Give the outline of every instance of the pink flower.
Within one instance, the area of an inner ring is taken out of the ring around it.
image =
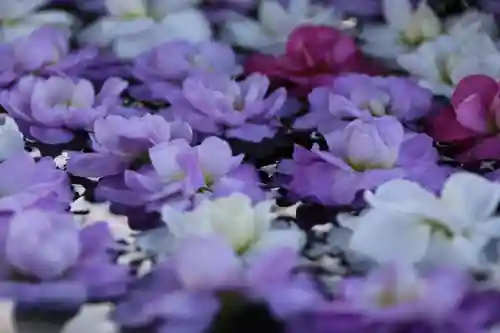
[[[439,142],[453,143],[461,151],[457,158],[460,162],[473,162],[485,159],[500,159],[500,100],[499,96],[500,88],[499,83],[492,78],[484,75],[472,75],[461,80],[457,86],[451,98],[451,107],[446,107],[440,110],[438,114],[428,120],[428,133]]]
[[[267,75],[276,85],[285,86],[298,96],[306,96],[314,87],[331,84],[334,77],[342,73],[355,72],[375,74],[371,65],[356,47],[354,40],[337,29],[326,26],[303,25],[292,32],[288,39],[285,54],[276,56],[261,54],[255,54],[249,57],[244,65],[246,74],[257,72]]]

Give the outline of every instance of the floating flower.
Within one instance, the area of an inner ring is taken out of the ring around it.
[[[58,77],[54,76],[47,79],[38,78],[33,76],[28,76],[22,78],[16,86],[10,91],[3,91],[0,95],[0,103],[17,122],[24,133],[45,143],[53,144],[70,142],[74,137],[73,130],[91,129],[94,121],[107,115],[111,107],[119,103],[119,96],[127,86],[127,82],[117,78],[110,78],[104,84],[100,92],[97,95],[91,82],[83,79],[75,81],[69,78]]]
[[[125,171],[135,161],[147,155],[149,149],[158,144],[176,139],[184,139],[189,143],[192,138],[192,131],[187,124],[179,122],[170,123],[160,116],[148,114],[142,117],[125,118],[117,115],[111,115],[105,118],[96,120],[91,136],[94,153],[70,152],[67,167],[69,172],[82,177],[103,177],[118,174]]]
[[[274,54],[283,52],[286,42],[293,30],[304,24],[317,25],[328,25],[342,27],[342,22],[341,17],[335,12],[332,6],[327,6],[319,4],[315,4],[310,0],[290,0],[286,2],[274,1],[260,1],[257,20],[249,18],[243,17],[237,20],[229,20],[224,26],[224,32],[222,38],[230,42],[249,49],[256,50],[261,52]]]
[[[494,215],[500,200],[500,185],[474,174],[462,172],[451,176],[444,186],[439,198],[412,181],[404,180],[393,180],[381,185],[374,193],[366,192],[365,199],[369,205],[368,209],[358,217],[341,216],[340,221],[343,225],[354,230],[350,243],[351,248],[380,262],[396,262],[406,264],[420,263],[434,265],[478,266],[485,260],[483,250],[492,238],[500,235],[500,219]]]
[[[260,54],[252,54],[245,63],[245,72],[250,73],[258,72],[267,75],[277,85],[290,87],[296,93],[302,96],[308,94],[314,87],[331,84],[333,78],[340,74],[352,72],[369,72],[373,71],[356,47],[354,40],[337,29],[325,26],[316,26],[304,25],[294,30],[289,36],[284,54],[276,56]]]
[[[438,155],[434,148],[432,139],[425,134],[405,133],[401,124],[393,117],[386,116],[369,120],[356,119],[343,129],[335,131],[326,136],[329,151],[322,151],[315,144],[311,151],[296,145],[292,161],[286,159],[279,164],[278,172],[291,176],[291,180],[283,185],[301,198],[308,198],[326,205],[350,204],[354,201],[358,192],[364,190],[374,188],[391,179],[404,178],[415,180],[434,190],[439,190],[450,170],[437,165]]]
[[[483,32],[479,32],[460,37],[452,36],[442,36],[431,42],[424,43],[414,51],[398,56],[398,63],[411,74],[418,78],[420,85],[432,91],[435,95],[450,96],[458,83],[464,78],[471,75],[478,74],[489,75],[495,78],[500,78],[500,52],[496,47],[494,43],[488,35]]]
[[[268,78],[259,74],[252,74],[242,81],[238,82],[225,75],[215,75],[205,74],[205,75],[189,77],[184,81],[182,93],[170,99],[172,107],[164,112],[166,118],[180,119],[189,123],[193,129],[204,134],[217,134],[252,142],[259,142],[266,138],[273,137],[279,125],[278,116],[286,101],[286,90],[282,88],[268,94],[270,83]]]
[[[493,78],[483,75],[472,75],[461,80],[454,91],[451,100],[451,107],[447,106],[442,108],[439,113],[429,119],[428,124],[428,130],[430,135],[440,142],[454,143],[463,151],[457,158],[463,162],[472,162],[484,159],[500,159],[500,154],[497,148],[500,143],[500,138],[498,134],[500,130],[499,84]]]
[[[43,158],[36,162],[27,152],[21,152],[10,156],[0,164],[0,174],[2,175],[0,183],[0,211],[18,211],[33,206],[42,206],[47,208],[62,209],[66,209],[69,205],[73,198],[73,194],[70,188],[69,180],[65,172],[56,168],[54,161],[49,158]]]
[[[420,87],[408,79],[396,77],[375,77],[359,74],[350,74],[336,78],[331,87],[316,87],[309,96],[310,111],[305,115],[294,122],[294,129],[308,129],[317,128],[319,132],[325,135],[336,129],[344,127],[353,119],[367,117],[379,117],[387,115],[391,115],[405,122],[413,121],[424,116],[431,111],[432,93],[428,90]]]
[[[208,137],[199,146],[191,147],[185,139],[178,139],[156,145],[149,150],[149,157],[152,165],[147,165],[136,171],[128,170],[122,175],[102,179],[97,189],[100,196],[112,202],[138,207],[145,206],[148,211],[159,211],[164,204],[170,204],[182,208],[189,208],[197,197],[216,196],[225,196],[233,192],[243,192],[255,200],[261,200],[264,194],[259,187],[258,175],[252,165],[242,164],[243,155],[233,156],[228,143],[216,137]]]
[[[50,2],[50,0],[26,0],[22,1],[14,0],[4,0],[0,5],[0,33],[0,42],[11,42],[21,37],[25,37],[37,29],[43,26],[52,26],[63,30],[67,30],[75,25],[75,18],[71,15],[61,10],[43,10],[37,13],[37,10]]]
[[[202,12],[192,7],[200,2],[199,0],[179,1],[152,1],[148,2],[132,0],[107,0],[106,5],[109,16],[102,17],[83,31],[80,35],[80,40],[85,43],[97,44],[103,46],[111,46],[116,54],[122,58],[132,58],[158,45],[170,40],[182,39],[193,42],[198,42],[210,39],[212,34],[209,23]]]
[[[113,264],[107,251],[114,243],[106,222],[94,224],[79,230],[71,214],[65,214],[35,210],[27,210],[17,214],[7,223],[3,220],[0,236],[2,274],[0,280],[0,297],[10,299],[19,304],[36,308],[41,307],[59,309],[73,309],[78,308],[87,301],[106,301],[122,295],[127,289],[129,280],[127,267]]]
[[[162,44],[139,56],[135,59],[132,72],[135,77],[145,84],[135,89],[137,96],[145,99],[149,98],[157,100],[161,100],[166,98],[166,94],[163,88],[169,88],[168,83],[174,84],[176,88],[181,85],[184,79],[192,75],[208,72],[212,72],[226,74],[232,76],[239,74],[243,69],[236,63],[236,55],[230,46],[219,42],[209,41],[198,43],[193,43],[183,40],[178,40]],[[142,93],[139,89],[146,89],[147,93]]]

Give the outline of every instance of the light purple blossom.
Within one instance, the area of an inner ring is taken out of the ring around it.
[[[404,122],[409,122],[423,117],[431,111],[432,93],[428,90],[420,87],[407,78],[391,77],[372,77],[360,74],[351,74],[336,79],[331,87],[320,87],[313,90],[309,96],[310,112],[297,120],[293,126],[297,129],[308,129],[317,128],[319,132],[325,135],[334,130],[345,127],[352,119],[376,117],[391,115]]]
[[[127,82],[118,78],[109,78],[97,94],[91,82],[81,79],[74,81],[69,78],[53,76],[47,79],[39,78],[32,76],[26,76],[21,79],[16,86],[9,91],[0,92],[0,103],[15,120],[24,134],[49,144],[67,143],[74,138],[73,130],[88,130],[92,129],[94,121],[107,115],[112,107],[120,102],[119,96],[127,86]]]
[[[278,117],[286,101],[286,90],[282,87],[268,95],[270,83],[268,78],[260,74],[252,74],[243,81],[239,82],[235,81],[226,75],[212,74],[206,74],[187,78],[184,82],[182,92],[170,99],[172,107],[164,112],[165,117],[184,120],[190,124],[193,129],[201,133],[212,135],[223,135],[229,138],[236,138],[246,141],[259,142],[266,138],[273,137],[280,123]]]
[[[147,100],[165,100],[168,96],[167,91],[179,89],[184,79],[192,75],[207,72],[212,72],[234,76],[242,73],[242,67],[237,63],[235,54],[229,45],[213,41],[208,41],[197,43],[181,40],[176,40],[161,45],[139,56],[135,59],[132,71],[133,76],[144,84],[132,88],[131,93],[137,98]]]
[[[357,119],[352,122],[343,129],[335,131],[326,136],[329,151],[321,151],[316,144],[310,151],[299,146],[295,147],[293,161],[285,160],[279,166],[279,171],[290,176],[292,180],[284,186],[303,198],[310,198],[326,205],[349,204],[354,201],[358,192],[375,188],[389,180],[397,178],[404,178],[415,181],[432,190],[439,191],[451,170],[437,165],[438,154],[433,145],[433,140],[425,134],[405,133],[402,125],[393,117],[387,116],[366,120]]]
[[[27,153],[23,152],[9,157],[0,164],[0,211],[8,212],[11,211],[19,211],[33,206],[51,209],[64,209],[68,207],[73,198],[73,194],[70,188],[69,180],[64,171],[57,169],[54,161],[49,158],[42,158],[37,162]]]
[[[26,306],[38,306],[75,309],[85,302],[107,300],[125,293],[129,282],[127,266],[119,266],[113,263],[107,251],[114,242],[106,222],[94,224],[80,230],[70,214],[36,210],[26,210],[13,216],[10,221],[4,221],[0,227],[0,297],[10,299]]]
[[[67,75],[73,77],[77,77],[85,68],[98,54],[97,49],[91,47],[83,48],[75,52],[71,52],[69,39],[70,35],[68,31],[49,26],[45,26],[36,30],[27,36],[16,40],[10,44],[4,44],[0,46],[0,86],[5,86],[11,83],[23,75],[30,73],[43,76],[58,75]]]
[[[229,144],[223,140],[216,137],[208,137],[199,146],[191,147],[185,139],[178,139],[167,142],[161,143],[149,149],[149,157],[152,165],[146,165],[136,171],[128,170],[122,175],[106,177],[101,180],[97,188],[98,196],[115,203],[138,207],[145,206],[147,211],[157,211],[166,203],[182,208],[187,208],[196,203],[199,199],[209,196],[223,196],[235,192],[243,192],[256,201],[264,199],[264,192],[260,189],[258,175],[254,167],[247,164],[241,164],[244,155],[233,156]]]
[[[136,160],[147,155],[149,149],[158,144],[176,139],[184,139],[189,143],[192,139],[192,130],[185,122],[174,122],[170,123],[160,116],[148,114],[142,117],[125,118],[117,115],[111,115],[95,121],[91,136],[93,152],[89,153],[77,152],[70,152],[67,167],[68,171],[78,176],[85,177],[103,177],[118,174],[126,170]]]

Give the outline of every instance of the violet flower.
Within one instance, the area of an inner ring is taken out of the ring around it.
[[[225,196],[234,192],[242,192],[256,201],[264,199],[264,193],[259,186],[259,180],[257,172],[253,166],[241,163],[244,155],[233,156],[229,144],[223,140],[216,137],[208,137],[199,146],[191,147],[185,139],[178,139],[167,142],[161,143],[149,149],[149,157],[152,165],[146,165],[136,171],[128,170],[122,175],[106,177],[101,180],[96,191],[98,196],[112,202],[137,207],[144,206],[147,211],[159,211],[163,205],[167,203],[180,208],[189,208],[200,199],[209,196]]]
[[[402,125],[393,117],[387,116],[366,120],[359,119],[352,122],[343,129],[331,133],[325,137],[330,151],[320,151],[316,144],[311,151],[296,145],[292,162],[288,160],[282,161],[278,169],[281,173],[291,175],[291,181],[284,186],[303,198],[309,197],[325,205],[346,204],[351,204],[359,191],[371,189],[376,187],[391,179],[404,178],[415,181],[434,191],[439,191],[451,169],[437,165],[439,155],[433,146],[433,140],[425,134],[405,133]]]
[[[10,44],[5,44],[0,47],[0,59],[2,63],[0,70],[0,86],[6,86],[25,74],[30,73],[43,76],[58,75],[68,75],[72,77],[77,77],[85,68],[98,54],[97,49],[91,47],[83,48],[74,52],[70,52],[70,35],[68,31],[49,26],[45,26],[36,30],[27,36],[16,40]]]
[[[226,75],[214,75],[206,74],[187,78],[183,85],[182,94],[177,94],[171,99],[172,107],[164,112],[165,117],[184,120],[190,124],[193,129],[201,133],[215,135],[224,135],[229,138],[235,138],[252,142],[260,142],[264,139],[273,137],[279,125],[278,116],[286,101],[286,89],[280,88],[267,96],[270,83],[268,78],[260,74],[253,74],[247,77],[244,81],[236,82]]]
[[[103,117],[109,113],[111,107],[119,103],[119,95],[127,86],[127,82],[117,78],[109,78],[103,86],[100,92],[96,94],[92,83],[83,79],[75,81],[71,79],[53,76],[47,79],[38,78],[33,76],[28,76],[22,78],[16,86],[9,91],[0,92],[0,103],[17,122],[24,134],[48,144],[66,143],[74,138],[73,130],[90,130],[95,120]]]
[[[297,261],[296,253],[285,248],[277,248],[262,255],[256,262],[249,266],[244,266],[231,246],[217,236],[206,237],[194,236],[184,240],[173,254],[142,279],[121,303],[117,305],[112,315],[113,321],[122,327],[140,329],[156,323],[160,331],[171,332],[200,332],[211,325],[216,325],[215,319],[218,312],[222,311],[221,317],[228,314],[223,311],[232,310],[237,306],[244,306],[252,301],[272,300],[272,305],[283,314],[288,314],[311,305],[315,299],[312,292],[295,281],[290,271]]]
[[[133,162],[147,154],[149,149],[158,144],[175,139],[184,139],[189,143],[192,138],[192,131],[186,123],[180,122],[174,122],[170,123],[160,116],[148,114],[142,117],[125,118],[121,116],[113,115],[97,120],[94,124],[93,132],[91,134],[93,153],[70,152],[67,167],[68,171],[78,176],[85,177],[102,177],[119,174],[127,169]]]
[[[119,266],[113,263],[107,251],[114,242],[106,223],[97,223],[79,230],[71,214],[34,210],[27,210],[17,214],[9,221],[3,221],[0,232],[1,259],[0,280],[0,297],[10,299],[19,304],[30,307],[46,307],[60,309],[74,309],[88,301],[106,301],[121,295],[126,291],[129,281],[127,266]]]
[[[43,158],[36,162],[26,151],[10,156],[0,164],[0,191],[2,194],[0,197],[0,211],[20,211],[29,207],[36,206],[41,206],[51,209],[64,209],[68,207],[73,198],[73,194],[71,190],[69,180],[65,172],[56,168],[54,161],[49,158]]]
[[[432,93],[428,90],[420,87],[407,78],[391,77],[372,77],[361,74],[350,74],[336,79],[331,87],[320,87],[313,90],[309,96],[310,109],[309,113],[298,119],[294,124],[295,129],[306,129],[317,128],[319,132],[325,135],[336,129],[344,127],[353,119],[367,117],[376,117],[391,115],[404,122],[409,122],[423,117],[431,111]]]
[[[192,75],[207,72],[212,72],[234,76],[242,73],[242,67],[238,65],[235,54],[229,45],[213,41],[208,41],[197,43],[181,40],[167,42],[150,50],[140,55],[135,59],[132,71],[134,77],[144,84],[133,88],[132,92],[136,98],[142,99],[165,100],[167,96],[166,91],[180,87],[184,79]]]

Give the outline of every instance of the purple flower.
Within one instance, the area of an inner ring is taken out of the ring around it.
[[[192,75],[207,72],[213,72],[233,76],[241,73],[242,69],[236,62],[236,56],[230,46],[222,43],[211,41],[207,41],[199,43],[193,43],[182,40],[178,40],[165,43],[137,57],[134,63],[132,71],[133,76],[145,84],[133,88],[132,92],[137,98],[142,99],[164,100],[167,96],[166,91],[178,88],[185,78]]]
[[[1,259],[0,280],[0,297],[11,299],[18,303],[28,306],[44,306],[66,308],[75,308],[87,301],[107,300],[125,293],[129,282],[128,267],[113,264],[107,251],[114,242],[106,223],[93,224],[80,230],[70,214],[35,210],[27,210],[13,216],[11,220],[2,224],[0,232]]]
[[[316,145],[309,151],[299,146],[295,148],[293,161],[283,161],[279,167],[280,172],[291,176],[291,181],[285,186],[293,192],[303,198],[309,197],[325,205],[348,204],[352,203],[359,191],[372,189],[391,179],[398,178],[404,178],[418,182],[422,185],[435,191],[439,191],[444,181],[451,172],[449,168],[437,166],[438,154],[433,145],[433,140],[425,134],[405,133],[402,125],[393,117],[387,116],[366,120],[359,119],[352,122],[343,129],[335,131],[326,136],[329,151],[320,151]]]
[[[459,330],[460,326],[464,325],[470,327],[457,317],[458,311],[467,295],[471,284],[468,275],[464,272],[444,269],[432,272],[424,276],[419,276],[413,269],[390,266],[380,268],[372,272],[369,276],[360,278],[347,278],[340,283],[336,301],[318,303],[315,307],[309,308],[300,320],[292,319],[290,323],[290,332],[304,332],[306,326],[308,332],[315,333],[338,332],[348,333],[363,332],[474,332],[477,330]]]
[[[133,162],[147,154],[149,149],[158,144],[175,139],[184,139],[189,143],[192,138],[192,131],[186,123],[178,122],[169,123],[163,117],[148,114],[142,117],[125,118],[121,116],[112,115],[96,121],[91,134],[93,153],[70,152],[67,167],[68,171],[78,176],[85,177],[102,177],[119,174],[127,169]]]
[[[182,241],[170,257],[156,267],[153,271],[137,284],[124,301],[119,303],[112,314],[112,319],[119,325],[123,327],[139,328],[147,326],[154,322],[161,322],[161,331],[184,332],[201,332],[212,323],[218,311],[244,305],[252,300],[270,300],[274,308],[285,314],[294,312],[292,308],[301,309],[312,303],[312,294],[294,284],[290,269],[297,263],[297,254],[289,252],[288,249],[277,248],[260,256],[256,261],[248,265],[244,265],[231,246],[218,236],[207,237],[193,236]],[[231,304],[236,298],[239,303]]]
[[[24,152],[8,157],[4,162],[0,163],[0,211],[20,211],[26,208],[36,206],[42,206],[46,208],[63,209],[68,207],[73,198],[73,194],[71,190],[69,180],[65,172],[56,168],[54,161],[49,158],[43,158],[37,162],[27,153]]]
[[[313,90],[309,96],[310,112],[297,120],[293,126],[297,129],[308,129],[317,128],[319,132],[325,135],[332,131],[346,126],[352,119],[376,117],[391,115],[404,122],[413,121],[426,115],[431,110],[432,94],[429,90],[419,87],[407,78],[391,77],[372,77],[360,74],[351,74],[336,79],[332,87],[320,87]]]
[[[256,201],[264,199],[264,192],[260,189],[258,174],[253,166],[241,163],[243,155],[234,156],[228,143],[216,137],[208,137],[199,146],[191,147],[185,139],[178,139],[158,144],[149,150],[149,155],[152,165],[147,165],[136,171],[128,170],[122,175],[106,177],[101,180],[97,188],[97,195],[112,202],[138,207],[145,206],[147,211],[158,211],[164,203],[168,203],[183,208],[188,208],[199,199],[209,196],[224,196],[233,192],[243,192]]]
[[[268,77],[258,74],[253,74],[247,77],[244,81],[236,82],[226,75],[213,75],[207,74],[188,78],[184,81],[182,93],[171,99],[172,107],[165,111],[165,117],[186,120],[195,130],[205,134],[222,135],[231,138],[236,138],[253,142],[259,142],[266,138],[273,137],[279,124],[278,115],[286,101],[286,90],[281,88],[267,95],[270,83]]]
[[[44,76],[57,75],[68,75],[76,78],[97,55],[97,49],[88,47],[75,52],[70,52],[69,32],[65,30],[49,26],[45,26],[36,30],[29,35],[14,41],[12,44],[5,44],[0,47],[0,61],[2,64],[0,67],[0,86],[5,86],[11,83],[24,74],[31,73]]]
[[[106,81],[98,95],[91,82],[81,79],[74,81],[72,79],[54,76],[47,79],[38,78],[33,76],[28,76],[22,78],[16,86],[9,91],[0,92],[0,103],[17,122],[23,133],[48,144],[66,143],[73,139],[73,130],[90,130],[95,120],[103,117],[110,112],[110,108],[119,103],[119,95],[127,86],[127,82],[117,78],[111,78]]]

